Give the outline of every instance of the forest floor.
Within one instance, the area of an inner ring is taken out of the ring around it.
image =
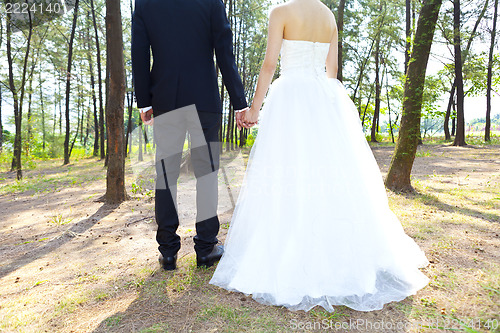
[[[401,302],[388,304],[381,311],[359,312],[340,306],[331,314],[317,307],[309,312],[292,312],[280,307],[264,306],[241,294],[225,291],[208,284],[215,268],[197,269],[193,248],[194,222],[194,180],[192,175],[182,175],[179,185],[179,208],[181,223],[182,246],[176,271],[166,272],[159,269],[155,232],[153,192],[147,179],[153,174],[151,156],[147,154],[145,162],[127,162],[127,181],[130,200],[115,206],[102,203],[98,199],[104,194],[106,172],[101,161],[93,158],[74,159],[70,165],[62,166],[62,160],[37,161],[19,183],[12,172],[0,171],[0,332],[320,332],[435,332],[439,331],[500,332],[500,145],[470,145],[461,149],[447,144],[425,144],[419,148],[413,171],[412,181],[416,194],[399,194],[388,191],[390,205],[406,231],[426,253],[431,265],[421,270],[431,279],[429,285]],[[221,193],[220,216],[222,226],[219,239],[224,242],[233,207],[243,175],[248,151],[223,158],[224,169],[220,174]],[[387,171],[393,149],[392,145],[380,144],[372,147],[383,174]]]

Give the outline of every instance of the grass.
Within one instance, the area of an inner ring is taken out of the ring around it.
[[[154,224],[143,222],[125,228],[127,216],[142,217],[138,212],[150,209],[152,204],[148,198],[149,184],[136,182],[137,198],[118,208],[100,224],[75,237],[55,250],[53,256],[45,255],[0,278],[0,293],[6,297],[0,299],[0,331],[13,332],[65,331],[88,332],[308,332],[321,331],[322,323],[333,325],[346,323],[352,320],[390,321],[419,324],[420,328],[408,332],[456,331],[461,332],[500,332],[498,325],[500,309],[500,264],[498,252],[500,228],[500,180],[498,171],[485,171],[465,163],[498,158],[487,144],[477,149],[452,149],[443,156],[438,141],[420,150],[418,158],[437,165],[436,170],[412,179],[416,194],[389,193],[389,202],[408,234],[417,241],[431,262],[423,271],[430,279],[429,285],[413,296],[372,313],[357,312],[342,306],[332,313],[316,308],[308,312],[292,312],[280,307],[264,306],[241,294],[228,292],[208,284],[215,268],[197,269],[193,251],[179,257],[177,270],[169,273],[159,270],[155,251],[154,236]],[[76,188],[94,186],[103,188],[105,170],[97,159],[79,158],[78,162],[62,168],[59,161],[41,161],[36,168],[25,173],[26,182],[16,182],[8,174],[0,174],[0,193],[9,200],[20,194],[39,194],[41,200],[51,200],[53,192],[65,187]],[[7,233],[5,248],[15,255],[24,255],[26,249],[46,246],[62,228],[51,227],[70,224],[79,208],[58,208],[45,214],[49,217],[48,230],[54,234],[46,236],[38,229],[32,234],[39,238],[25,236],[9,245]],[[450,165],[464,169],[459,173],[453,174],[440,171],[439,165]],[[68,255],[79,252],[82,260],[74,265],[65,260]],[[129,243],[114,242],[108,233],[121,234],[124,239],[133,238]],[[1,224],[2,233],[12,232],[13,220]],[[91,205],[96,194],[83,196],[82,205]],[[221,233],[227,233],[228,221],[221,221]],[[190,243],[194,230],[187,228],[189,234],[183,241]],[[292,329],[298,324],[311,325],[311,329]],[[108,237],[104,246],[97,234]],[[150,253],[147,262],[141,252]],[[93,245],[96,252],[85,252]],[[21,226],[19,231],[28,232],[27,227]],[[79,242],[88,235],[88,243]],[[20,282],[14,282],[17,275],[21,277]],[[40,224],[34,223],[30,227],[38,228]],[[30,216],[32,207],[27,207]]]

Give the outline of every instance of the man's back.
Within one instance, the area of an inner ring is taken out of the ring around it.
[[[221,50],[217,57],[224,79],[228,76],[228,90],[237,95],[236,102],[241,104],[243,89],[235,66],[232,51],[232,37],[225,14],[225,8],[220,0],[137,0],[134,16],[132,56],[137,89],[136,94],[139,107],[153,105],[156,114],[196,103],[198,110],[210,112],[220,112],[222,108],[218,91],[217,77],[213,60],[214,50]],[[149,62],[149,45],[153,55],[153,66],[150,74],[146,72],[146,67]],[[138,86],[140,80],[144,86],[149,84],[149,88]]]

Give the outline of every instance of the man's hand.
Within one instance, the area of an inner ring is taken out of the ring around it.
[[[238,130],[241,130],[243,126],[243,120],[247,111],[250,109],[248,107],[240,111],[235,113],[235,117]]]
[[[154,121],[154,120],[152,117],[153,113],[153,109],[151,109],[146,112],[140,114],[141,118],[145,125],[153,125]]]

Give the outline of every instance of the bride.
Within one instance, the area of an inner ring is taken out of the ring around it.
[[[281,73],[270,89],[261,115],[258,135],[251,152],[248,167],[226,241],[226,249],[210,283],[226,289],[252,295],[255,300],[264,304],[284,306],[292,310],[309,310],[318,304],[331,313],[334,305],[344,305],[359,311],[381,310],[386,303],[401,300],[423,288],[429,280],[418,268],[428,265],[425,255],[411,238],[406,235],[399,221],[390,209],[380,171],[364,136],[358,114],[344,87],[337,79],[338,34],[334,17],[330,10],[318,0],[292,0],[273,9],[270,15],[267,51],[251,108],[240,117],[240,125],[248,128],[256,123],[281,52]]]

